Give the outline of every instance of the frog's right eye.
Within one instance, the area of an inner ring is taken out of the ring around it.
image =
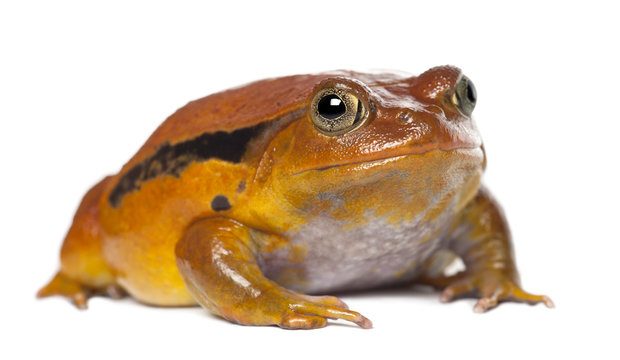
[[[476,104],[477,97],[475,88],[472,81],[465,76],[461,76],[461,77],[457,83],[454,92],[452,96],[452,101],[459,109],[463,114],[470,117],[472,113]]]
[[[315,127],[323,133],[327,135],[338,135],[355,129],[367,115],[367,109],[365,105],[353,92],[348,89],[339,87],[329,87],[323,89],[316,93],[311,102],[310,111],[310,116]]]

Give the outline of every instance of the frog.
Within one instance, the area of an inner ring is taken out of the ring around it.
[[[472,115],[478,97],[472,81],[456,66],[435,66],[417,76],[393,72],[364,73],[346,70],[271,78],[231,89],[190,102],[166,119],[116,175],[107,176],[86,193],[76,212],[60,251],[60,270],[38,293],[39,298],[59,294],[83,309],[91,296],[104,295],[116,298],[129,295],[141,303],[163,307],[199,305],[218,316],[241,325],[269,325],[289,329],[314,329],[326,326],[330,320],[344,320],[368,329],[373,323],[332,294],[364,291],[391,286],[427,285],[440,290],[440,302],[474,296],[474,312],[486,312],[506,300],[554,307],[550,297],[526,292],[521,288],[508,222],[498,202],[481,181],[486,165],[486,152]],[[459,259],[465,270],[450,275],[445,271]]]

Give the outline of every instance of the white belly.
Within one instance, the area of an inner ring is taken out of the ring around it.
[[[435,252],[442,247],[442,230],[451,219],[451,215],[441,215],[432,222],[424,222],[419,219],[407,222],[390,223],[386,219],[369,215],[363,225],[352,228],[327,217],[318,217],[304,225],[298,232],[291,234],[288,245],[280,249],[259,256],[259,264],[264,274],[287,288],[308,293],[324,293],[330,291],[353,290],[374,287],[412,280],[422,271],[424,262]]]

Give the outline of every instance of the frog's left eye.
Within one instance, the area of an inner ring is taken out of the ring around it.
[[[367,115],[366,107],[363,102],[348,89],[336,87],[329,87],[321,90],[313,97],[310,108],[310,116],[314,125],[322,132],[328,135],[337,135],[352,130],[358,126]]]
[[[471,80],[465,76],[462,76],[456,85],[454,93],[452,96],[452,101],[459,109],[464,115],[469,116],[471,115],[474,109],[476,102],[477,95],[476,90]]]

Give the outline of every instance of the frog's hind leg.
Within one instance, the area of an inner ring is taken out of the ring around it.
[[[67,297],[79,308],[84,309],[89,297],[96,295],[105,294],[113,298],[121,297],[124,293],[116,284],[114,274],[105,261],[102,251],[102,240],[103,232],[100,225],[98,203],[111,178],[107,177],[92,188],[84,197],[77,211],[72,224],[63,244],[61,252],[61,268],[51,281],[37,293],[37,297],[44,297],[57,295]]]

